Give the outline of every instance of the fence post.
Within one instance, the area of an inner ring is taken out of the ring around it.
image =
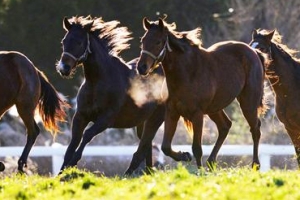
[[[63,155],[57,154],[53,154],[52,157],[52,174],[53,176],[58,174],[60,170],[61,165],[62,167],[63,159]],[[63,145],[59,143],[54,143],[50,146],[52,146],[52,148],[57,149],[63,147]]]
[[[260,164],[261,162],[260,171],[262,172],[266,172],[266,171],[270,170],[271,166],[271,156],[270,154],[262,153],[264,154],[260,154]]]

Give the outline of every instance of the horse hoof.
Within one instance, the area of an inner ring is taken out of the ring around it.
[[[4,171],[5,170],[5,166],[3,162],[0,162],[0,172]]]
[[[125,170],[127,171],[122,175],[125,176],[131,176],[133,174],[133,170],[127,169],[129,170]]]
[[[259,171],[260,169],[260,163],[253,162],[251,166],[254,171]]]
[[[183,152],[182,155],[182,161],[188,162],[192,161],[192,155],[188,152]]]

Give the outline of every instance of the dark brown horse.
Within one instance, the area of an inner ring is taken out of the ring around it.
[[[69,20],[65,18],[63,21],[64,28],[67,32],[62,41],[63,47],[63,52],[57,67],[58,72],[65,77],[70,76],[79,65],[83,66],[85,79],[78,92],[77,99],[77,109],[73,117],[72,126],[72,139],[67,149],[61,170],[68,166],[74,166],[81,158],[85,146],[98,134],[109,128],[128,128],[137,126],[137,134],[139,138],[144,137],[143,142],[140,142],[138,149],[133,158],[130,167],[127,171],[127,174],[131,174],[140,164],[136,160],[146,157],[146,163],[148,167],[152,167],[152,161],[151,150],[152,140],[163,121],[165,108],[160,97],[156,97],[149,88],[156,88],[161,89],[161,84],[154,86],[153,78],[163,78],[163,73],[161,69],[156,70],[154,75],[146,79],[138,74],[136,68],[136,60],[126,64],[117,54],[128,47],[127,41],[131,39],[129,31],[124,27],[119,27],[119,21],[113,21],[105,22],[100,18],[93,18],[89,17],[74,17]],[[139,102],[140,98],[136,98],[132,95],[132,91],[135,85],[144,84],[139,91],[146,95],[144,100]],[[89,122],[94,124],[85,130]]]
[[[275,101],[276,99],[275,107],[278,118],[284,125],[294,145],[296,153],[297,158],[298,166],[300,166],[300,106],[299,102],[300,96],[300,60],[295,57],[296,51],[290,49],[285,45],[281,44],[281,37],[277,31],[259,30],[254,30],[252,34],[252,40],[250,43],[251,47],[258,49],[264,53],[268,54],[270,60],[266,67],[267,76],[270,82],[275,93]]]
[[[155,22],[150,22],[144,17],[143,24],[146,32],[142,39],[142,50],[140,58],[138,62],[138,69],[141,74],[147,75],[157,67],[157,63],[162,63],[169,94],[166,105],[165,126],[162,149],[165,154],[176,160],[186,160],[186,152],[174,152],[171,147],[171,143],[174,135],[179,117],[183,117],[187,126],[194,132],[192,150],[197,163],[198,167],[202,167],[202,150],[201,143],[202,137],[203,115],[207,114],[212,115],[216,115],[219,120],[227,121],[229,120],[224,113],[223,109],[231,103],[236,97],[239,102],[243,113],[250,127],[254,144],[253,153],[253,165],[259,166],[258,152],[258,148],[260,136],[260,121],[258,118],[258,112],[262,108],[264,71],[261,62],[257,53],[246,44],[234,41],[221,42],[214,45],[207,49],[200,46],[201,42],[198,38],[200,30],[199,28],[186,32],[175,32],[175,24],[167,24],[164,20],[160,19]],[[218,140],[213,151],[213,155],[217,155],[218,151],[226,137],[229,130],[223,134],[222,139]]]
[[[1,98],[0,105],[0,117],[11,107],[15,105],[19,114],[25,125],[27,130],[27,142],[20,158],[18,161],[18,168],[19,172],[23,172],[23,168],[26,167],[28,155],[38,136],[40,131],[38,126],[34,119],[35,110],[37,108],[44,124],[45,128],[55,134],[58,130],[58,122],[63,121],[66,115],[64,109],[68,105],[61,99],[53,86],[49,82],[44,74],[36,68],[30,60],[24,55],[18,52],[14,52],[0,51],[0,94]]]

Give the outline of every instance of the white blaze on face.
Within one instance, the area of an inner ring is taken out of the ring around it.
[[[61,61],[59,61],[56,67],[57,70],[59,71],[64,69],[63,65]]]
[[[255,42],[250,46],[255,49],[259,44],[258,42]]]

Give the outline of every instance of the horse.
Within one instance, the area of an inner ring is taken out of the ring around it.
[[[282,122],[294,146],[298,165],[300,168],[300,138],[299,140],[300,132],[300,108],[299,104],[300,94],[300,60],[296,58],[296,51],[289,48],[281,42],[282,36],[275,30],[270,31],[263,29],[259,29],[252,32],[252,39],[250,44],[253,48],[257,49],[266,54],[267,54],[270,60],[266,66],[267,77],[275,94],[275,108],[278,119]]]
[[[202,168],[202,156],[203,154],[201,145],[202,139],[203,118],[204,114],[215,115],[219,121],[224,122],[219,124],[221,130],[223,130],[219,136],[213,150],[211,157],[215,158],[230,129],[221,129],[225,125],[224,121],[230,121],[226,115],[223,109],[231,103],[236,98],[240,104],[240,107],[249,125],[253,140],[253,157],[252,166],[259,168],[258,147],[261,134],[260,129],[261,123],[258,115],[264,111],[263,94],[264,71],[262,63],[257,53],[251,47],[244,43],[236,41],[226,41],[217,43],[206,49],[201,46],[201,40],[198,38],[200,34],[200,27],[190,31],[180,32],[176,31],[176,24],[168,24],[165,20],[160,18],[153,22],[144,17],[143,22],[143,26],[146,32],[141,40],[141,54],[138,63],[138,70],[140,74],[147,76],[158,67],[158,63],[162,64],[169,95],[166,101],[165,121],[163,142],[161,148],[164,154],[178,161],[187,161],[186,157],[187,152],[177,152],[172,150],[171,144],[179,118],[183,116],[186,127],[193,133],[192,151],[198,167]]]
[[[149,88],[155,88],[160,91],[161,85],[159,79],[163,81],[163,74],[162,69],[156,70],[151,78],[147,79],[139,75],[136,69],[137,58],[127,64],[118,54],[129,47],[128,41],[132,39],[127,28],[119,26],[120,22],[116,20],[105,22],[101,17],[97,18],[78,16],[80,17],[63,18],[63,27],[66,33],[62,41],[63,51],[59,62],[56,67],[60,75],[64,77],[69,77],[74,73],[76,68],[80,66],[84,68],[84,73],[85,79],[80,88],[77,95],[77,108],[72,120],[72,138],[67,148],[61,170],[62,172],[66,167],[75,166],[81,158],[84,148],[94,137],[108,128],[128,128],[137,127],[137,136],[142,139],[137,150],[126,173],[131,175],[140,163],[135,161],[141,157],[146,158],[147,169],[152,167],[152,141],[158,129],[163,123],[165,108],[161,95],[153,94]],[[137,97],[130,91],[134,90],[134,86],[140,87],[139,83],[144,85],[136,93]],[[90,127],[86,128],[89,122],[93,123]],[[155,78],[159,84],[153,84]],[[141,91],[145,96],[138,95]]]
[[[48,80],[42,71],[38,70],[30,60],[22,53],[15,51],[0,51],[0,95],[2,98],[0,102],[0,119],[8,109],[15,105],[20,116],[27,130],[27,141],[21,156],[18,161],[18,171],[25,174],[24,169],[27,165],[28,156],[40,132],[40,130],[35,120],[34,121],[35,110],[38,110],[46,130],[50,131],[54,136],[59,130],[58,122],[64,121],[66,114],[64,109],[68,107],[68,104],[59,95],[55,88]]]

